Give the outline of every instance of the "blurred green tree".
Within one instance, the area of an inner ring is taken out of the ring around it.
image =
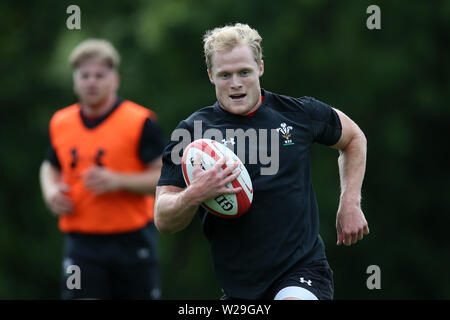
[[[0,3],[0,57],[2,74],[0,94],[2,112],[0,134],[2,156],[0,160],[0,299],[58,299],[62,240],[54,219],[44,207],[38,184],[38,170],[47,148],[47,124],[54,111],[75,101],[67,57],[73,47],[87,37],[107,38],[116,45],[122,56],[120,94],[153,109],[158,114],[167,138],[178,122],[197,109],[215,102],[214,89],[207,79],[202,51],[202,36],[206,30],[228,23],[245,22],[259,30],[263,37],[265,68],[262,84],[265,89],[293,96],[311,95],[344,111],[358,123],[368,138],[367,172],[363,189],[363,206],[372,234],[352,248],[336,247],[335,215],[339,196],[339,182],[335,152],[319,145],[312,148],[312,172],[321,214],[321,233],[327,246],[327,254],[335,273],[336,299],[450,299],[448,266],[450,262],[450,244],[446,236],[449,223],[450,187],[446,131],[450,116],[448,104],[450,92],[449,71],[450,1],[376,1],[381,10],[381,30],[368,30],[366,8],[373,3],[369,1],[252,0],[246,1],[202,1],[198,0],[121,2],[100,0],[95,2],[81,1],[77,3],[81,10],[81,30],[66,29],[68,1],[9,1]],[[161,237],[160,251],[162,270],[163,299],[217,299],[221,294],[211,266],[208,245],[196,220],[190,227],[174,235]],[[381,290],[369,290],[366,286],[368,265],[379,265],[381,270]]]

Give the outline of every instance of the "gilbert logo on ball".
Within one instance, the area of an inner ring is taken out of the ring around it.
[[[219,159],[227,156],[227,162],[222,166],[222,170],[226,169],[231,164],[237,162],[239,163],[238,167],[241,171],[238,177],[226,186],[229,188],[235,188],[240,187],[242,190],[236,194],[222,194],[215,198],[207,200],[201,205],[212,213],[221,217],[230,218],[238,217],[245,213],[250,207],[253,197],[253,190],[251,180],[247,170],[244,165],[235,153],[222,144],[214,140],[208,139],[198,139],[189,144],[184,150],[182,160],[182,171],[185,182],[189,186],[192,180],[192,173],[194,166],[194,158],[197,153],[201,153],[201,165],[204,170],[207,170],[214,166]]]

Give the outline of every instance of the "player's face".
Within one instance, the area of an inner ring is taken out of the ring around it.
[[[261,104],[261,92],[259,79],[262,75],[264,70],[264,65],[262,61],[260,66],[256,63],[249,45],[238,45],[228,51],[222,52],[215,52],[212,59],[212,70],[208,70],[208,74],[211,82],[215,85],[217,99],[223,108],[231,113],[243,115],[250,113],[257,109]]]
[[[95,108],[100,106],[111,98],[111,95],[115,95],[119,82],[117,72],[104,63],[96,59],[88,59],[80,63],[80,64],[74,73],[74,90],[81,102],[91,108]]]

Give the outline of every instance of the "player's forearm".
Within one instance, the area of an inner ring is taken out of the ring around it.
[[[40,184],[43,196],[46,201],[48,200],[49,196],[52,192],[56,185],[61,179],[61,173],[51,165],[51,163],[47,161],[45,161],[41,164],[40,171]]]
[[[162,160],[160,156],[151,162],[147,167],[146,171],[132,174],[122,173],[116,173],[117,175],[116,180],[117,178],[118,189],[124,190],[137,193],[146,194],[155,194],[157,184],[160,177],[161,170],[162,166]]]
[[[155,225],[160,232],[164,234],[169,234],[177,232],[187,227],[195,215],[199,205],[190,197],[190,187],[180,192],[168,192],[157,196],[155,207]]]
[[[340,200],[342,204],[343,202],[360,206],[361,196],[361,190],[365,172],[366,164],[367,142],[363,132],[359,130],[348,144],[345,149],[339,150],[340,154],[338,160],[340,176],[341,192]]]
[[[117,173],[116,176],[118,187],[118,189],[137,193],[146,194],[154,194],[156,189],[157,184],[160,176],[160,170],[153,170],[143,173],[133,174]]]

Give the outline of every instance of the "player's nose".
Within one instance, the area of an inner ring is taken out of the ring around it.
[[[238,75],[234,74],[233,75],[231,78],[231,88],[236,89],[242,87],[242,83]]]

